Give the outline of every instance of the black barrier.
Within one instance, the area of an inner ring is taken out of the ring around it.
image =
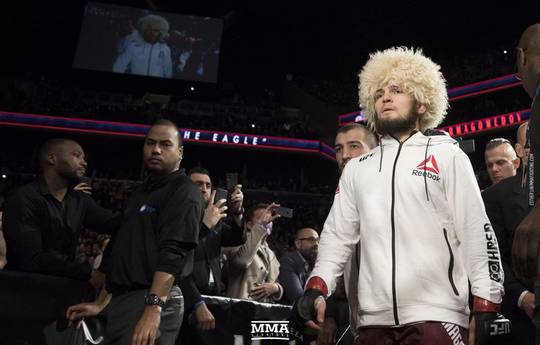
[[[278,333],[279,329],[276,325],[285,324],[289,319],[291,310],[291,306],[276,304],[262,303],[246,300],[212,296],[203,296],[206,304],[216,319],[216,329],[209,331],[203,331],[196,328],[194,321],[187,325],[183,325],[182,332],[187,332],[188,336],[184,335],[177,340],[177,344],[188,345],[187,342],[182,343],[181,339],[190,339],[189,345],[194,344],[211,344],[238,345],[242,344],[246,345],[252,343],[252,337],[258,333],[254,332],[266,325],[265,321],[272,321],[268,325]],[[259,344],[266,344],[277,343],[278,340],[274,339],[270,340],[260,340]],[[287,344],[287,341],[279,340],[279,344]],[[289,337],[289,327],[286,333],[283,337]]]
[[[44,344],[43,329],[47,326],[56,321],[60,329],[68,324],[64,316],[68,306],[87,300],[93,292],[91,286],[86,282],[59,277],[36,274],[0,270],[0,344],[20,344],[20,341],[27,341],[31,344]],[[313,337],[304,339],[297,326],[290,322],[291,307],[286,305],[263,303],[247,300],[210,296],[202,296],[216,319],[216,329],[211,331],[199,331],[193,322],[184,325],[183,332],[187,329],[190,333],[189,342],[181,345],[211,344],[216,345],[241,345],[256,344],[299,344],[308,343]],[[177,344],[181,344],[180,337]]]
[[[88,282],[46,275],[12,271],[0,270],[0,319],[28,319],[46,322],[53,320],[58,317],[67,306],[77,303],[92,296],[93,292],[93,288]]]
[[[68,306],[94,298],[94,289],[88,282],[46,275],[0,270],[0,338],[4,344],[17,343],[18,339],[28,340],[31,344],[44,342],[42,330],[45,326],[57,321],[58,328],[63,329],[68,326],[64,314]]]

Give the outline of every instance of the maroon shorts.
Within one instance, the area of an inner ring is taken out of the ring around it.
[[[373,327],[359,328],[358,335],[355,340],[354,345],[468,345],[468,330],[455,324],[436,322],[424,322],[407,326],[391,328],[381,327]]]

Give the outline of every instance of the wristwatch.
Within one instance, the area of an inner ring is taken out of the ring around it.
[[[165,302],[155,294],[146,294],[145,297],[145,305],[150,306],[155,305],[159,306],[163,308],[165,306]]]

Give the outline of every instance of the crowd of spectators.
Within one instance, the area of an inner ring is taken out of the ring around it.
[[[60,82],[49,80],[34,81],[4,80],[0,85],[3,92],[0,101],[1,110],[75,117],[144,124],[149,124],[161,117],[172,119],[181,127],[198,129],[236,131],[244,133],[291,137],[307,139],[318,139],[322,136],[311,125],[309,116],[296,109],[290,109],[282,107],[271,92],[267,92],[265,97],[255,97],[250,101],[236,93],[229,97],[224,96],[218,101],[211,102],[172,98],[164,104],[151,103],[141,95],[127,93],[90,90],[63,86]],[[439,61],[450,88],[470,83],[513,73],[513,60],[509,53],[504,54],[502,46],[490,51],[449,58]],[[292,77],[294,83],[308,93],[326,103],[340,105],[347,105],[354,109],[358,106],[357,81],[356,75],[334,79],[319,79],[298,75]],[[454,118],[470,119],[472,114],[482,116],[493,115],[520,109],[528,102],[525,95],[510,97],[506,94],[500,97],[498,92],[496,97],[475,97],[473,101],[465,101],[453,102],[449,114]]]
[[[507,47],[501,46],[487,51],[483,51],[466,55],[462,54],[448,57],[437,61],[441,66],[442,72],[447,81],[448,88],[457,87],[471,83],[515,73],[515,64],[514,59]],[[332,79],[333,78],[322,79],[299,75],[293,77],[295,84],[316,98],[328,103],[342,105],[350,105],[355,108],[358,104],[358,79],[356,75],[352,74]]]
[[[296,230],[308,225],[321,230],[331,203],[332,192],[330,186],[307,185],[305,191],[300,192],[291,179],[290,184],[283,184],[278,178],[273,181],[254,178],[244,181],[245,205],[246,209],[258,204],[275,202],[294,210],[294,218],[278,220],[273,237],[269,241],[270,246],[279,256],[291,247]],[[141,182],[140,180],[131,180],[95,177],[84,181],[91,186],[92,197],[100,206],[115,212],[121,212],[130,194]],[[105,235],[98,234],[89,230],[85,230],[79,241],[77,256],[77,261],[93,263],[95,259],[101,255],[104,245],[109,237]],[[0,179],[0,186],[3,194],[8,194],[16,187],[32,181],[36,176],[31,173],[17,173],[9,169],[7,173],[6,179]]]
[[[310,226],[317,229],[321,229],[331,204],[334,186],[330,184],[302,183],[298,179],[275,176],[255,176],[243,179],[244,191],[246,198],[246,208],[262,203],[276,202],[294,210],[294,217],[290,220],[285,219],[279,220],[274,235],[269,241],[270,246],[279,257],[291,247],[296,230],[304,226]],[[118,179],[113,177],[114,174],[95,171],[93,178],[84,180],[92,186],[92,198],[100,205],[115,212],[121,212],[130,194],[141,182],[134,179]],[[91,262],[100,255],[104,242],[109,237],[86,230],[79,242],[78,260]],[[5,194],[15,187],[31,181],[35,176],[28,167],[19,166],[19,173],[11,169],[4,169],[0,171],[6,173],[6,178],[0,180],[1,190]],[[476,172],[479,183],[483,188],[489,185],[485,169],[481,169]],[[223,180],[217,179],[215,185],[225,185]],[[123,173],[119,176],[125,176],[130,174]]]
[[[352,107],[358,107],[358,95],[356,91],[358,87],[358,81],[354,76],[349,78],[331,79],[326,79],[320,80],[303,76],[295,76],[294,81],[296,85],[314,97],[324,102],[332,104],[343,105],[349,105]]]
[[[481,97],[472,97],[458,100],[451,102],[447,117],[444,124],[453,124],[463,122],[471,121],[475,119],[489,117],[508,113],[530,108],[530,100],[525,92],[520,88],[513,88],[513,89],[486,94]]]
[[[247,133],[310,139],[317,139],[321,136],[310,125],[309,116],[301,113],[298,109],[281,108],[278,103],[270,101],[264,102],[257,98],[257,103],[250,103],[239,97],[234,96],[217,102],[195,101],[170,97],[170,101],[159,104],[142,96],[138,97],[128,93],[110,92],[65,87],[58,82],[46,80],[37,82],[10,80],[3,82],[0,86],[3,90],[0,106],[4,111],[11,111],[93,119],[144,124],[151,124],[158,118],[164,117],[175,121],[180,127],[210,130],[232,131]]]
[[[14,92],[5,94],[1,104],[7,106],[6,110],[34,113],[74,116],[139,123],[152,123],[157,116],[169,117],[182,127],[220,130],[227,129],[241,132],[309,138],[315,138],[316,134],[308,127],[309,119],[299,112],[284,111],[278,107],[254,106],[243,104],[210,103],[182,100],[170,102],[162,107],[137,101],[132,95],[91,92],[76,90],[69,90],[44,82],[39,85],[21,82],[13,82],[17,86],[10,89]],[[318,184],[286,172],[272,176],[270,171],[269,174],[256,174],[242,177],[242,188],[244,195],[243,205],[247,211],[257,205],[276,203],[294,210],[292,218],[274,219],[273,229],[266,227],[262,229],[263,240],[259,244],[266,242],[277,259],[283,258],[287,252],[297,250],[298,229],[309,228],[320,232],[332,203],[335,180],[325,184]],[[85,181],[90,187],[91,196],[101,207],[117,213],[122,212],[131,193],[140,183],[142,175],[133,172],[119,173],[94,171],[91,178]],[[487,97],[470,104],[466,101],[456,104],[454,121],[470,119],[471,112],[493,115],[525,108],[525,99],[506,94],[502,97]],[[346,82],[326,81],[319,83],[300,78],[295,81],[313,95],[324,95],[323,101],[336,104],[355,103],[357,95],[348,91],[355,90],[355,81]],[[78,239],[75,261],[97,267],[110,237],[85,229]],[[0,186],[2,194],[36,177],[28,167],[12,166],[3,173],[0,169]],[[468,64],[463,65],[463,61],[452,60],[443,65],[443,69],[450,69],[455,71],[447,77],[451,86],[454,78],[468,82],[465,76],[483,78],[484,74],[470,69]],[[470,57],[470,63],[480,67],[479,61],[487,61],[500,65],[500,56],[489,54]],[[482,187],[491,185],[482,169],[476,174]],[[252,236],[257,231],[249,219],[244,219],[243,227],[248,228]],[[279,302],[283,294],[283,287],[272,293],[278,296],[274,301]],[[466,67],[454,70],[453,65],[461,64]],[[225,185],[218,178],[216,185]],[[504,73],[506,66],[496,72]],[[318,236],[311,241],[318,244]]]
[[[513,55],[512,47],[501,45],[492,49],[479,51],[475,53],[455,55],[456,56],[449,56],[437,62],[441,65],[443,75],[445,76],[449,88],[457,87],[463,85],[471,83],[515,73],[515,59]]]
[[[287,173],[281,174],[274,179],[254,173],[259,177],[255,178],[246,177],[242,178],[244,197],[243,204],[246,210],[251,210],[255,205],[276,203],[294,210],[293,218],[283,218],[274,220],[273,230],[268,235],[264,235],[264,240],[277,260],[287,258],[288,254],[300,251],[298,243],[299,229],[307,228],[320,232],[330,209],[333,197],[332,186],[328,185],[316,186],[308,182],[285,177]],[[140,180],[128,179],[121,180],[116,178],[103,178],[97,177],[103,174],[94,171],[94,177],[84,181],[90,185],[92,197],[100,206],[115,212],[120,212],[124,209],[126,202],[134,188],[140,184]],[[107,235],[98,234],[85,229],[78,239],[75,260],[80,263],[87,263],[96,268],[101,261],[105,247],[111,238]],[[20,173],[10,169],[5,171],[9,174],[2,182],[2,190],[6,191],[36,177],[29,173]],[[234,262],[234,255],[227,254],[223,264],[224,274],[230,283],[234,271],[226,271]],[[281,299],[283,294],[283,281],[276,279],[271,283],[280,286],[273,302],[287,303]],[[223,181],[216,180],[217,185],[224,185]],[[318,243],[318,237],[312,240],[313,244]],[[253,228],[249,232],[261,231]],[[244,223],[246,227],[249,221],[247,218]],[[243,297],[227,295],[238,299]],[[483,172],[478,172],[479,177]],[[219,175],[225,175],[222,171]],[[305,240],[312,238],[301,238]]]

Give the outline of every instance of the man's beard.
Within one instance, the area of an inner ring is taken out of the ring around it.
[[[65,180],[69,186],[75,186],[80,183],[81,183],[82,179],[82,178],[75,174],[67,174],[61,173],[60,176],[65,179]]]
[[[311,250],[301,250],[300,253],[302,256],[307,262],[310,269],[310,271],[313,267],[315,263],[317,256],[318,251],[314,249],[309,249]]]
[[[382,119],[377,114],[375,118],[375,125],[376,129],[379,134],[389,134],[406,132],[411,131],[415,128],[419,115],[413,108],[410,112],[408,116],[389,119],[388,118]]]
[[[69,186],[74,186],[80,183],[83,177],[84,176],[79,176],[76,171],[75,171],[66,163],[62,161],[60,161],[58,165],[57,171],[58,175],[64,179]]]

